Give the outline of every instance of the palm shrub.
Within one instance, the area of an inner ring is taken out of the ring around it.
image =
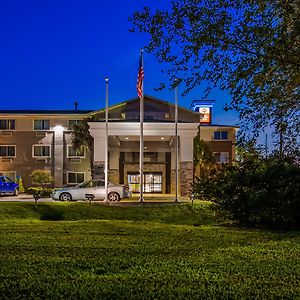
[[[200,198],[213,201],[217,203],[223,208],[231,213],[234,219],[238,220],[243,225],[262,225],[277,228],[300,228],[300,167],[292,159],[274,156],[267,158],[262,158],[251,156],[241,162],[218,169],[213,170],[203,178],[199,178],[194,185],[194,194]]]

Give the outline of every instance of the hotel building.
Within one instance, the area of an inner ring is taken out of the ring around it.
[[[103,176],[105,153],[105,111],[61,110],[7,110],[0,112],[0,175],[7,175],[14,180],[18,175],[22,177],[25,188],[33,185],[29,175],[33,170],[40,169],[48,171],[55,179],[54,183],[55,187],[73,185],[91,178],[91,170],[90,155],[88,149],[76,150],[72,147],[71,136],[73,124],[87,119],[90,127],[90,133],[94,139],[93,167],[95,176]],[[175,108],[173,104],[150,96],[144,96],[144,193],[175,193],[175,128],[174,124]],[[179,163],[179,174],[180,192],[183,196],[188,194],[193,180],[193,141],[200,127],[200,138],[206,142],[213,153],[217,162],[230,163],[235,157],[236,126],[218,125],[212,123],[213,101],[193,101],[190,110],[179,106],[178,111]],[[135,193],[139,191],[139,141],[140,137],[139,114],[139,97],[109,107],[109,136],[108,140],[109,162],[109,181],[116,183],[129,183]]]

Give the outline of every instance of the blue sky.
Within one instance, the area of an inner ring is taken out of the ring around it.
[[[79,102],[79,109],[96,109],[104,107],[105,91],[105,84],[104,77],[108,76],[110,80],[109,89],[109,103],[114,104],[135,97],[139,50],[147,43],[147,35],[129,32],[128,29],[132,27],[127,18],[136,10],[140,10],[145,6],[156,8],[166,8],[171,1],[131,0],[112,0],[108,1],[96,0],[75,0],[71,1],[65,0],[40,1],[34,0],[0,0],[0,36],[1,40],[0,55],[0,109],[73,109],[73,104],[75,100]],[[144,92],[170,102],[174,101],[174,93],[168,89],[159,92],[153,91],[163,79],[161,71],[164,67],[158,63],[153,55],[145,54],[144,63],[145,71]],[[225,102],[230,102],[230,96],[219,90],[214,90],[209,98],[216,99],[214,114],[214,122],[218,123],[235,125],[239,121],[234,112],[225,113],[223,109]],[[184,98],[180,97],[179,104],[188,108],[194,99],[201,99],[203,88],[197,88]]]

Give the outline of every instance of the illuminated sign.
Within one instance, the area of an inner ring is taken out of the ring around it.
[[[199,109],[200,119],[200,123],[210,123],[211,121],[211,112],[209,107],[200,107]]]

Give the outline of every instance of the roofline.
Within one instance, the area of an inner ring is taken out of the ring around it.
[[[89,115],[94,111],[92,110],[80,110],[76,111],[58,110],[0,110],[0,116],[2,115],[21,116],[19,115],[28,116],[85,116]]]
[[[134,97],[123,101],[113,105],[107,108],[110,110],[117,107],[127,103],[135,101],[141,99],[138,97]],[[150,95],[146,94],[145,93],[144,98],[146,97],[157,101],[171,106],[175,108],[175,104],[172,103]],[[189,112],[189,113],[198,114],[198,113],[186,108],[182,106],[178,105],[178,109],[179,108],[182,110]],[[95,114],[106,111],[105,110],[105,108],[101,108],[103,109],[96,110],[91,113],[92,115]]]

